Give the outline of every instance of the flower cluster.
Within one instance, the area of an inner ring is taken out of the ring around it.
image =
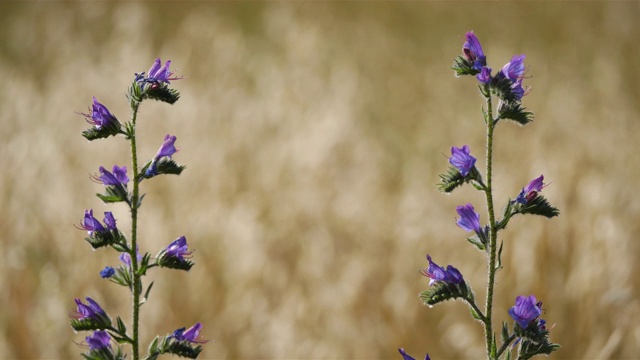
[[[457,226],[469,233],[475,233],[466,240],[485,253],[488,260],[488,283],[484,311],[477,305],[470,285],[456,268],[450,265],[445,268],[438,265],[427,255],[429,266],[420,270],[421,274],[429,278],[429,289],[420,293],[420,298],[424,304],[431,306],[452,299],[460,299],[469,306],[472,316],[484,326],[487,357],[492,359],[511,358],[511,348],[518,344],[518,358],[526,359],[538,354],[549,354],[560,346],[549,342],[545,321],[541,319],[542,305],[534,296],[517,296],[515,305],[508,312],[515,322],[512,329],[505,322],[502,331],[502,345],[498,346],[492,323],[493,294],[495,289],[497,271],[502,268],[501,258],[503,243],[498,243],[498,234],[516,214],[533,214],[549,218],[559,215],[558,210],[549,204],[540,193],[545,186],[542,175],[534,179],[520,191],[514,200],[508,199],[504,208],[503,218],[499,219],[494,209],[491,169],[494,130],[500,119],[508,119],[524,125],[532,120],[532,113],[525,111],[520,102],[526,93],[523,83],[525,71],[525,55],[515,55],[494,75],[480,42],[472,30],[466,34],[461,55],[454,62],[453,68],[458,76],[465,75],[475,76],[485,103],[483,110],[483,119],[486,126],[487,165],[485,182],[476,167],[477,159],[472,155],[469,146],[451,147],[450,167],[447,173],[440,175],[441,182],[438,189],[448,194],[458,187],[468,183],[485,195],[489,218],[488,224],[483,226],[480,221],[480,215],[470,203],[456,207],[456,211],[459,216],[456,221]],[[415,360],[400,347],[399,351],[404,360]],[[498,105],[492,106],[494,96],[498,98]]]
[[[136,123],[138,110],[141,102],[147,98],[172,104],[180,98],[178,91],[168,87],[171,81],[181,79],[170,70],[170,59],[163,65],[158,57],[147,73],[136,74],[127,94],[132,110],[131,121],[123,124],[101,103],[94,97],[90,112],[82,114],[91,127],[82,133],[85,138],[93,140],[122,134],[131,144],[132,167],[115,165],[110,169],[100,166],[97,174],[91,176],[92,180],[104,186],[104,192],[96,196],[105,203],[127,203],[133,223],[129,239],[116,227],[116,220],[112,212],[106,211],[102,222],[95,218],[92,209],[85,210],[83,218],[78,228],[87,232],[86,239],[93,248],[109,247],[119,253],[121,264],[115,267],[106,266],[99,273],[100,277],[130,289],[133,305],[132,331],[128,331],[124,321],[119,317],[112,318],[93,298],[86,297],[86,303],[75,298],[76,311],[70,314],[72,328],[77,331],[91,331],[82,345],[88,348],[88,352],[81,355],[88,359],[98,359],[121,360],[125,358],[120,344],[130,344],[134,359],[140,358],[138,337],[140,305],[146,302],[154,282],[144,285],[142,279],[150,268],[159,267],[188,270],[194,265],[190,258],[193,252],[188,246],[183,235],[161,250],[155,258],[149,253],[140,253],[136,227],[138,212],[144,196],[140,194],[140,182],[162,174],[179,174],[185,169],[171,158],[179,149],[175,147],[176,135],[166,135],[158,151],[143,167],[138,167],[136,135]],[[200,345],[208,341],[201,336],[202,324],[197,323],[189,329],[182,328],[165,337],[157,338],[149,347],[149,354],[144,358],[153,359],[164,353],[196,358],[202,350]]]

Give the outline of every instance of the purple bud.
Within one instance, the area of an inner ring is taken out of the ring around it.
[[[199,334],[202,327],[202,323],[197,323],[186,331],[184,327],[176,330],[169,336],[169,338],[173,338],[177,341],[188,341],[194,343],[206,343],[208,340],[203,339]]]
[[[91,335],[85,338],[85,340],[89,346],[90,350],[95,350],[106,349],[111,347],[110,343],[111,337],[107,331],[102,330],[98,330]]]
[[[542,311],[538,305],[536,301],[536,297],[532,295],[530,296],[518,296],[515,301],[515,306],[511,307],[508,312],[511,317],[518,323],[521,328],[526,329],[532,321],[539,317]]]
[[[480,73],[476,75],[476,77],[479,82],[483,84],[488,84],[492,79],[491,75],[491,71],[492,69],[485,66],[483,66]]]
[[[165,156],[170,158],[173,154],[179,150],[174,145],[175,142],[177,138],[168,134],[164,137],[164,141],[153,160],[157,160]]]
[[[115,274],[115,269],[109,266],[106,266],[102,271],[101,269],[100,274],[101,278],[106,279],[104,278],[109,278]]]
[[[121,262],[123,262],[126,266],[131,267],[131,257],[129,253],[125,252],[122,252],[119,258]],[[142,260],[142,256],[139,254],[139,250],[137,246],[136,247],[136,257],[138,262]]]
[[[458,169],[460,173],[464,178],[469,172],[475,166],[476,158],[470,155],[470,150],[467,145],[463,145],[461,148],[451,147],[451,153],[452,155],[449,159],[449,163]]]
[[[541,176],[532,180],[527,186],[523,188],[518,196],[515,201],[521,204],[525,204],[537,197],[538,192],[540,192],[544,187],[543,178],[544,180],[543,174]]]
[[[90,237],[96,231],[100,232],[106,230],[103,226],[93,215],[92,209],[89,210],[85,210],[84,218],[80,228],[87,231]]]
[[[398,349],[403,358],[403,360],[414,360],[416,359],[406,353],[403,348],[400,348]],[[428,353],[427,353],[425,357],[425,360],[430,360]]]
[[[80,299],[76,298],[75,300],[77,307],[76,314],[72,317],[80,319],[87,319],[85,318],[97,319],[102,316],[106,316],[105,312],[94,300],[86,296],[87,304],[82,303]]]
[[[457,207],[456,210],[460,217],[457,221],[457,225],[461,228],[468,232],[474,231],[477,232],[481,232],[481,226],[479,220],[480,215],[474,211],[474,207],[470,204],[465,204],[467,205]]]

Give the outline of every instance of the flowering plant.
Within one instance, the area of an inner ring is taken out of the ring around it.
[[[547,355],[561,347],[549,341],[545,320],[539,319],[542,312],[542,302],[538,302],[535,296],[516,296],[515,305],[507,311],[515,323],[503,322],[499,344],[493,326],[493,300],[497,271],[502,269],[501,257],[503,242],[498,246],[498,233],[505,228],[513,216],[519,214],[532,214],[551,218],[559,214],[559,210],[550,205],[540,193],[544,187],[542,175],[534,179],[520,191],[515,200],[507,199],[501,220],[497,218],[494,206],[492,181],[493,141],[495,128],[503,120],[513,121],[520,125],[525,125],[533,120],[533,114],[525,110],[520,101],[527,92],[523,85],[525,69],[524,63],[525,55],[516,55],[493,76],[480,42],[473,32],[468,32],[462,49],[463,55],[456,58],[452,67],[457,76],[475,75],[481,95],[485,101],[482,113],[486,129],[486,170],[484,181],[476,166],[476,159],[467,145],[451,148],[450,169],[440,176],[439,190],[448,193],[467,183],[485,194],[488,224],[483,227],[472,203],[456,208],[458,214],[457,225],[465,231],[475,233],[466,240],[483,252],[487,258],[487,288],[484,310],[477,304],[470,284],[455,267],[448,265],[446,269],[435,264],[427,254],[428,268],[419,271],[430,280],[428,290],[421,292],[420,299],[425,304],[431,306],[450,299],[460,299],[469,306],[472,316],[482,324],[485,335],[486,355],[488,359],[511,359],[513,347],[518,346],[517,359],[527,359],[539,354]],[[401,348],[400,353],[404,359],[414,359]],[[497,106],[492,104],[497,97]]]
[[[79,228],[88,232],[85,239],[93,249],[111,248],[120,254],[121,265],[117,268],[108,266],[99,272],[101,277],[129,289],[132,296],[132,323],[130,332],[120,316],[113,318],[92,298],[86,296],[86,304],[76,298],[76,311],[70,315],[71,325],[75,331],[92,331],[83,343],[89,350],[81,355],[88,360],[107,359],[111,360],[122,359],[126,357],[120,344],[130,344],[133,359],[138,360],[140,356],[139,325],[140,307],[149,297],[153,284],[143,285],[142,277],[154,266],[188,271],[195,264],[189,259],[194,250],[189,250],[185,236],[181,236],[159,251],[155,257],[148,253],[140,254],[137,228],[138,214],[144,195],[140,195],[140,185],[143,180],[164,174],[179,174],[185,169],[171,158],[179,149],[175,147],[176,136],[166,135],[162,144],[154,157],[140,168],[138,164],[136,124],[139,106],[145,100],[150,99],[173,104],[179,99],[179,92],[169,87],[171,81],[180,79],[170,69],[170,60],[163,65],[157,58],[147,73],[136,74],[127,94],[132,114],[130,121],[123,124],[102,104],[94,96],[91,110],[84,115],[91,127],[81,134],[87,139],[92,140],[121,135],[130,143],[131,157],[131,178],[127,173],[127,167],[114,165],[111,172],[101,165],[98,174],[91,176],[92,180],[105,186],[105,192],[96,196],[106,203],[126,202],[131,214],[131,230],[128,238],[118,227],[112,212],[105,212],[103,222],[95,218],[92,209],[86,210]],[[189,329],[180,328],[165,336],[157,336],[148,347],[148,352],[144,359],[152,360],[163,354],[173,354],[189,358],[197,358],[202,349],[201,344],[207,342],[200,334],[203,324],[197,323]]]

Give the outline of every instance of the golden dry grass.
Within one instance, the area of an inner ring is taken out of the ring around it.
[[[498,202],[515,195],[526,182],[542,173],[551,185],[543,191],[563,214],[552,221],[531,217],[517,219],[503,234],[505,270],[498,273],[496,323],[509,318],[506,311],[518,294],[535,294],[544,302],[553,340],[564,345],[554,359],[613,359],[637,357],[640,349],[639,265],[640,204],[636,184],[640,168],[635,152],[640,141],[638,48],[640,5],[636,3],[378,2],[266,3],[244,2],[66,3],[5,3],[0,18],[0,120],[3,163],[0,254],[1,315],[0,359],[71,358],[84,350],[73,344],[82,340],[67,324],[74,297],[93,296],[111,312],[129,318],[128,292],[98,278],[98,270],[117,261],[117,254],[104,250],[92,252],[73,225],[79,223],[84,209],[113,210],[121,228],[128,228],[126,208],[104,206],[92,195],[102,189],[87,178],[100,166],[127,163],[127,143],[121,139],[88,143],[79,134],[87,126],[75,112],[84,111],[94,95],[123,120],[129,117],[124,93],[135,72],[146,70],[155,57],[169,58],[186,79],[175,83],[183,98],[174,106],[144,103],[139,126],[142,158],[152,156],[166,133],[176,134],[181,148],[175,159],[189,166],[182,176],[158,178],[143,184],[147,197],[141,211],[141,250],[153,253],[183,233],[195,249],[196,265],[190,273],[152,272],[157,285],[143,311],[143,339],[201,320],[208,342],[202,358],[234,358],[395,359],[400,346],[419,357],[428,351],[433,359],[482,358],[482,328],[471,320],[463,304],[450,302],[430,309],[421,305],[416,295],[428,285],[418,271],[428,251],[438,263],[456,265],[483,298],[485,258],[464,241],[465,233],[455,226],[455,206],[469,201],[482,208],[482,196],[468,188],[445,197],[434,189],[451,145],[469,144],[480,155],[484,137],[474,79],[455,79],[449,67],[462,45],[464,33],[472,28],[480,38],[493,68],[499,67],[517,53],[526,53],[532,90],[523,103],[536,114],[536,122],[524,128],[505,123],[498,127],[495,171]]]

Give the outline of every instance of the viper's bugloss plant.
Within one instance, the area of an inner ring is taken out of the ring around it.
[[[131,294],[132,306],[131,331],[120,317],[113,318],[92,298],[86,296],[86,303],[75,298],[76,312],[69,314],[74,331],[91,331],[81,345],[88,347],[88,351],[82,354],[85,359],[92,360],[104,359],[117,360],[125,359],[126,355],[121,345],[126,344],[131,345],[131,359],[140,360],[139,322],[141,305],[147,301],[154,282],[145,285],[142,281],[148,270],[154,267],[162,267],[187,271],[195,264],[190,260],[193,250],[189,250],[185,237],[181,236],[159,251],[155,257],[148,253],[139,254],[140,240],[138,236],[138,211],[145,196],[140,194],[140,185],[143,180],[164,174],[179,174],[185,169],[171,158],[179,150],[175,146],[176,136],[166,135],[158,151],[144,166],[139,168],[136,125],[139,106],[145,100],[150,99],[173,104],[179,99],[179,92],[169,87],[170,81],[181,79],[170,70],[171,60],[162,65],[161,59],[157,59],[147,73],[136,74],[127,94],[131,110],[131,120],[123,124],[101,103],[94,97],[89,113],[81,113],[92,127],[81,133],[89,141],[120,135],[129,143],[131,154],[131,175],[127,174],[127,167],[114,165],[111,171],[101,165],[98,169],[98,174],[92,175],[90,179],[104,186],[104,193],[95,194],[105,203],[125,202],[131,213],[131,230],[128,237],[119,230],[112,212],[105,212],[103,222],[94,217],[92,209],[85,210],[83,219],[78,228],[87,232],[86,241],[94,248],[110,248],[117,253],[122,264],[117,267],[107,266],[98,273],[100,277],[127,288]],[[144,359],[155,359],[162,354],[172,354],[196,359],[202,349],[201,344],[208,342],[200,334],[203,324],[197,323],[189,329],[181,328],[163,337],[156,337],[148,347],[148,352]]]
[[[448,265],[446,269],[435,264],[427,254],[428,268],[419,270],[421,274],[429,278],[429,288],[420,294],[421,301],[430,307],[446,300],[459,299],[468,304],[472,316],[483,325],[487,359],[512,359],[512,350],[517,346],[517,359],[526,359],[539,354],[547,355],[561,347],[549,341],[546,321],[540,318],[542,311],[542,302],[538,302],[534,295],[516,297],[515,305],[507,310],[514,323],[503,322],[499,342],[493,326],[493,303],[497,271],[502,269],[501,257],[503,242],[498,245],[498,233],[505,228],[515,214],[532,214],[551,218],[558,215],[559,211],[548,203],[540,193],[545,186],[542,175],[534,179],[521,190],[514,200],[506,199],[501,219],[498,218],[494,207],[492,170],[493,164],[493,143],[495,127],[503,120],[509,120],[523,126],[533,120],[533,114],[525,110],[521,103],[528,90],[523,85],[526,68],[524,64],[525,55],[516,55],[496,73],[492,75],[492,69],[487,66],[487,58],[478,39],[473,32],[467,32],[461,55],[456,58],[452,68],[458,76],[471,75],[476,77],[477,85],[485,102],[482,111],[486,132],[486,165],[484,181],[476,167],[476,159],[467,145],[451,148],[450,166],[447,172],[439,176],[441,181],[437,189],[448,194],[458,187],[468,183],[485,195],[488,220],[485,226],[471,203],[455,208],[459,216],[456,222],[459,227],[476,235],[466,239],[486,256],[488,266],[485,304],[483,309],[476,303],[471,286],[454,266]],[[412,359],[401,347],[399,351],[405,360]],[[516,243],[512,246],[526,246]]]

